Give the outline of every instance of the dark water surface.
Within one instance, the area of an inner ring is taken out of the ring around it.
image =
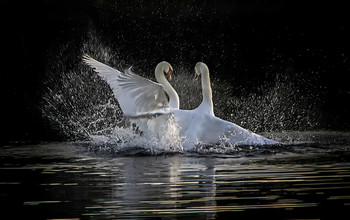
[[[22,217],[36,219],[79,219],[156,218],[189,218],[193,219],[236,218],[303,219],[335,219],[344,218],[346,211],[350,209],[350,154],[349,133],[329,132],[291,132],[282,134],[272,134],[276,137],[287,138],[290,145],[275,147],[263,147],[258,150],[254,148],[237,150],[237,153],[221,154],[209,154],[187,153],[174,155],[152,156],[127,156],[98,154],[87,150],[86,146],[76,143],[50,143],[35,145],[5,146],[0,151],[0,192],[1,210],[13,219]]]

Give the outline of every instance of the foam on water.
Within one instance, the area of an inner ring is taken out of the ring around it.
[[[147,154],[175,153],[184,152],[215,153],[233,153],[242,148],[232,144],[227,144],[191,146],[184,149],[182,145],[184,141],[179,138],[179,130],[173,118],[165,118],[142,119],[149,131],[141,131],[129,120],[125,118],[107,83],[100,79],[98,75],[83,63],[81,58],[86,52],[96,59],[120,70],[130,67],[127,63],[133,64],[132,60],[126,62],[118,52],[105,45],[92,29],[85,43],[78,49],[71,50],[71,45],[65,45],[59,51],[55,50],[51,56],[51,61],[47,68],[46,92],[43,96],[41,108],[43,116],[64,140],[88,141],[90,150],[95,151],[120,153],[137,149]],[[212,81],[215,114],[219,117],[237,124],[254,132],[263,131],[303,130],[316,127],[319,116],[316,106],[311,100],[316,100],[315,97],[302,95],[301,91],[295,88],[295,82],[290,78],[282,77],[277,74],[275,81],[260,89],[260,93],[251,93],[240,96],[231,93],[233,85],[221,80],[212,73],[211,77]],[[202,98],[200,82],[193,80],[193,67],[188,67],[181,64],[173,64],[175,71],[175,80],[171,81],[180,98],[181,109],[194,109],[199,105]],[[147,75],[142,75],[154,81],[153,71]]]
[[[110,134],[106,135],[91,135],[90,145],[89,148],[93,151],[99,151],[103,153],[128,153],[147,155],[154,155],[174,153],[182,153],[183,149],[179,135],[179,129],[172,116],[164,121],[164,118],[169,116],[161,116],[154,119],[143,119],[149,126],[148,132],[144,131],[139,131],[135,126],[121,127],[116,126]],[[163,124],[158,122],[162,120]]]

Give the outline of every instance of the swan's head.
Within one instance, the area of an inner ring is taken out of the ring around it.
[[[194,78],[195,80],[199,79],[200,75],[203,74],[204,74],[209,72],[208,68],[206,64],[202,62],[197,62],[195,68],[195,78]]]
[[[157,70],[161,73],[167,75],[170,81],[172,79],[173,69],[171,65],[167,62],[165,61],[160,62],[157,66],[156,69]]]

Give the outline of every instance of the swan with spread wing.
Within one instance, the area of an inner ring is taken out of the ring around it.
[[[114,95],[118,102],[125,116],[130,117],[135,117],[153,112],[164,113],[168,113],[172,109],[179,109],[179,96],[165,77],[166,74],[171,79],[173,70],[172,66],[167,62],[164,61],[159,63],[156,67],[155,72],[155,77],[158,83],[151,81],[132,72],[131,67],[123,72],[117,70],[94,59],[88,55],[83,55],[83,61],[97,72],[100,77],[108,83],[112,90]],[[167,93],[169,100],[167,98],[165,93]]]
[[[145,117],[155,115],[173,114],[180,128],[180,135],[183,137],[185,146],[191,146],[202,143],[209,144],[214,144],[222,142],[237,145],[267,145],[278,144],[278,142],[266,138],[249,131],[233,123],[220,119],[214,115],[212,96],[208,66],[201,62],[198,62],[195,67],[195,73],[196,77],[201,76],[203,99],[201,104],[195,110],[183,110],[179,109],[179,98],[175,90],[165,78],[165,74],[171,75],[173,70],[170,64],[164,61],[158,64],[155,71],[155,76],[158,82],[158,84],[133,73],[130,68],[123,73],[96,60],[85,54],[83,60],[98,73],[100,77],[106,81],[112,89],[115,97],[117,99],[124,114],[132,119]],[[165,92],[169,97],[169,103],[166,97]],[[162,123],[165,121],[159,121],[156,123]]]

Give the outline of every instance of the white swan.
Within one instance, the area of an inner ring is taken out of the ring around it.
[[[131,67],[125,70],[124,73],[117,70],[94,59],[88,55],[83,55],[83,61],[96,71],[100,77],[106,81],[113,91],[114,96],[118,101],[121,108],[125,116],[132,117],[140,117],[146,114],[159,113],[168,113],[172,109],[179,109],[179,96],[165,77],[166,73],[171,80],[173,68],[169,63],[164,61],[159,63],[156,67],[155,72],[155,78],[159,83],[152,82],[152,81],[133,73]],[[165,92],[170,97],[168,102]]]
[[[135,74],[131,70],[131,68],[125,70],[124,73],[100,62],[85,54],[83,57],[83,61],[97,72],[100,77],[108,83],[124,114],[131,122],[136,124],[143,133],[146,138],[151,139],[156,138],[157,141],[168,138],[161,135],[168,129],[168,125],[167,121],[173,110],[179,109],[179,98],[176,92],[165,77],[166,73],[171,80],[171,76],[173,69],[169,63],[164,61],[159,63],[156,67],[155,72],[155,77],[159,84]],[[170,137],[178,135],[178,129],[168,136]],[[169,96],[169,102],[168,100],[165,93]],[[156,117],[154,116],[166,115],[161,117]],[[152,120],[148,119],[152,116]]]
[[[181,135],[186,137],[187,145],[191,145],[200,143],[213,144],[219,143],[221,142],[236,145],[269,145],[280,144],[275,141],[256,134],[245,129],[233,123],[221,119],[215,116],[213,110],[212,91],[210,82],[209,71],[207,65],[201,62],[198,62],[195,67],[195,73],[196,77],[201,76],[202,91],[203,99],[201,104],[195,110],[178,110],[174,111],[175,118],[181,128]]]

